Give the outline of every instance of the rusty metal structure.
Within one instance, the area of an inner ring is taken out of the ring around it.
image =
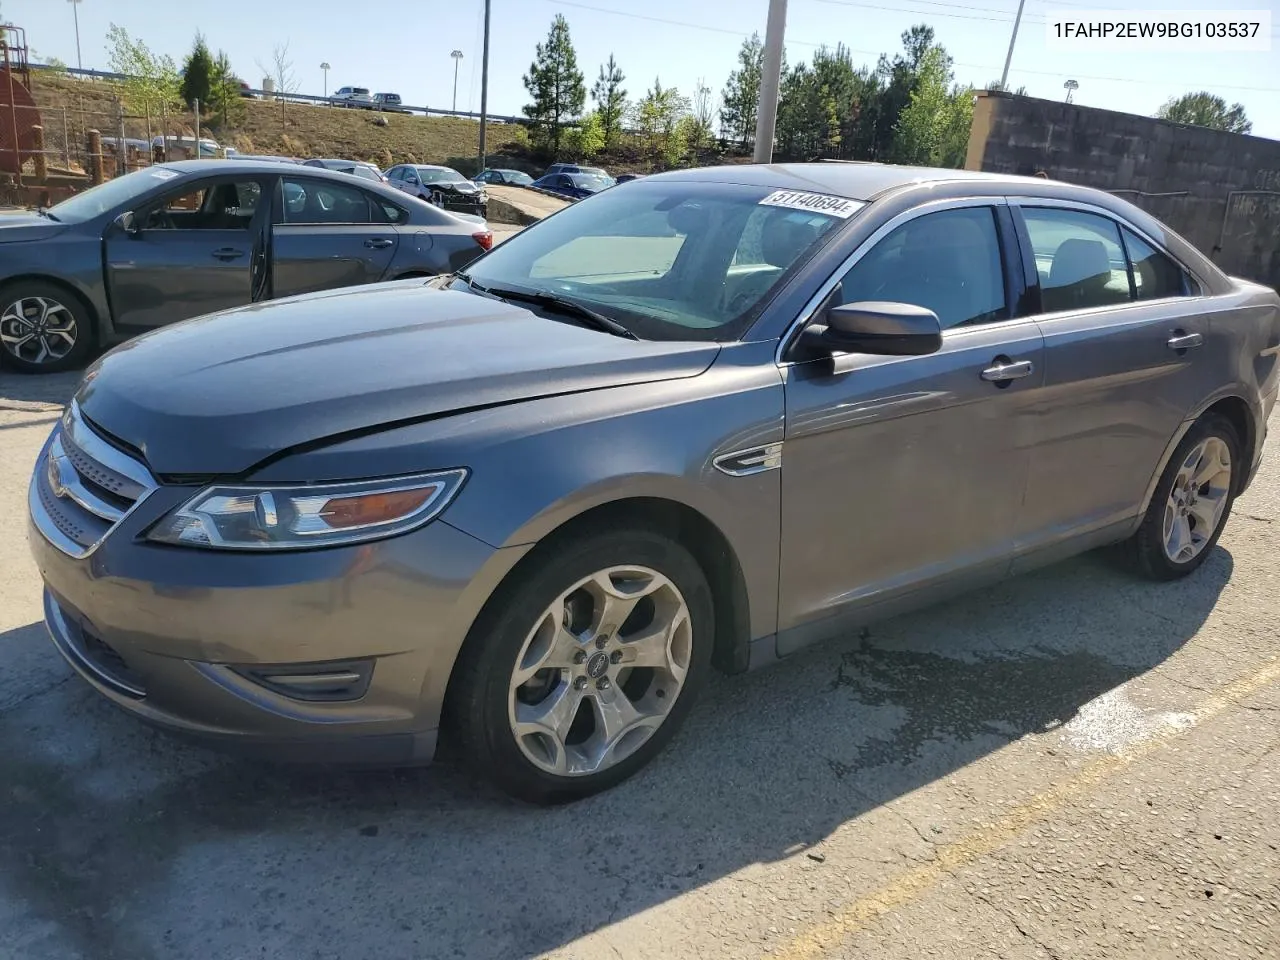
[[[0,173],[12,174],[20,185],[22,181],[22,164],[38,150],[36,128],[40,126],[40,116],[31,92],[31,76],[25,30],[12,24],[0,24]]]

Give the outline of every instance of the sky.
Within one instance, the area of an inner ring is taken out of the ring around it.
[[[451,107],[456,48],[464,53],[457,76],[459,110],[480,110],[483,0],[419,0],[365,5],[342,0],[83,0],[77,6],[83,67],[108,69],[105,36],[111,22],[181,63],[199,29],[214,50],[225,49],[238,75],[258,88],[276,45],[286,42],[301,93],[324,94],[321,62],[329,62],[328,86],[355,85],[400,93],[406,104]],[[1010,87],[1025,86],[1031,96],[1062,99],[1066,80],[1079,82],[1073,98],[1079,104],[1150,115],[1171,97],[1202,88],[1244,105],[1255,135],[1280,139],[1280,0],[1027,0],[1010,71]],[[743,39],[753,31],[764,33],[769,0],[492,0],[489,109],[494,114],[518,114],[527,97],[521,80],[557,12],[566,17],[588,87],[611,52],[626,75],[628,93],[636,98],[657,79],[689,95],[702,77],[718,96]],[[981,87],[1000,76],[1019,0],[788,0],[787,61],[807,60],[818,45],[845,43],[858,63],[874,64],[878,53],[898,51],[900,34],[915,23],[928,23],[955,61],[956,81]],[[1047,47],[1045,16],[1088,8],[1111,10],[1270,9],[1274,49],[1268,52],[1099,53]],[[43,57],[57,57],[73,67],[78,62],[71,0],[0,0],[0,17],[25,28],[29,45]]]

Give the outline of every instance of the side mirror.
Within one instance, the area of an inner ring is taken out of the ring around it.
[[[114,223],[121,231],[130,236],[135,236],[139,234],[140,228],[132,211],[126,211],[115,218]]]
[[[942,333],[939,319],[933,311],[916,305],[893,302],[873,302],[867,301],[836,306],[828,309],[825,317],[826,327],[821,339],[830,350],[889,356],[918,356],[932,354],[942,347]]]

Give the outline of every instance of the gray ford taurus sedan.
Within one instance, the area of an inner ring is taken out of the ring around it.
[[[827,164],[687,170],[623,184],[548,218],[454,275],[293,298],[193,320],[125,343],[94,365],[42,452],[30,486],[31,544],[46,584],[46,618],[56,648],[106,697],[135,716],[173,730],[290,759],[406,764],[431,758],[439,731],[508,792],[541,803],[579,798],[633,775],[672,737],[713,668],[732,673],[763,666],[864,623],[1091,548],[1121,542],[1139,571],[1161,580],[1191,574],[1212,550],[1236,497],[1254,477],[1277,388],[1280,301],[1272,290],[1231,278],[1141,210],[1108,194],[1044,180],[876,165]]]

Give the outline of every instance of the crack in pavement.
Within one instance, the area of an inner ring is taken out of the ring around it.
[[[46,695],[75,679],[76,674],[70,673],[48,686],[24,695],[0,709],[0,718],[13,712],[22,706]]]
[[[1064,960],[1063,956],[1057,950],[1023,927],[1012,907],[998,905],[991,899],[980,894],[966,894],[972,899],[986,904],[999,914],[1009,921],[1016,931],[1023,937],[1047,953],[1052,960]]]

